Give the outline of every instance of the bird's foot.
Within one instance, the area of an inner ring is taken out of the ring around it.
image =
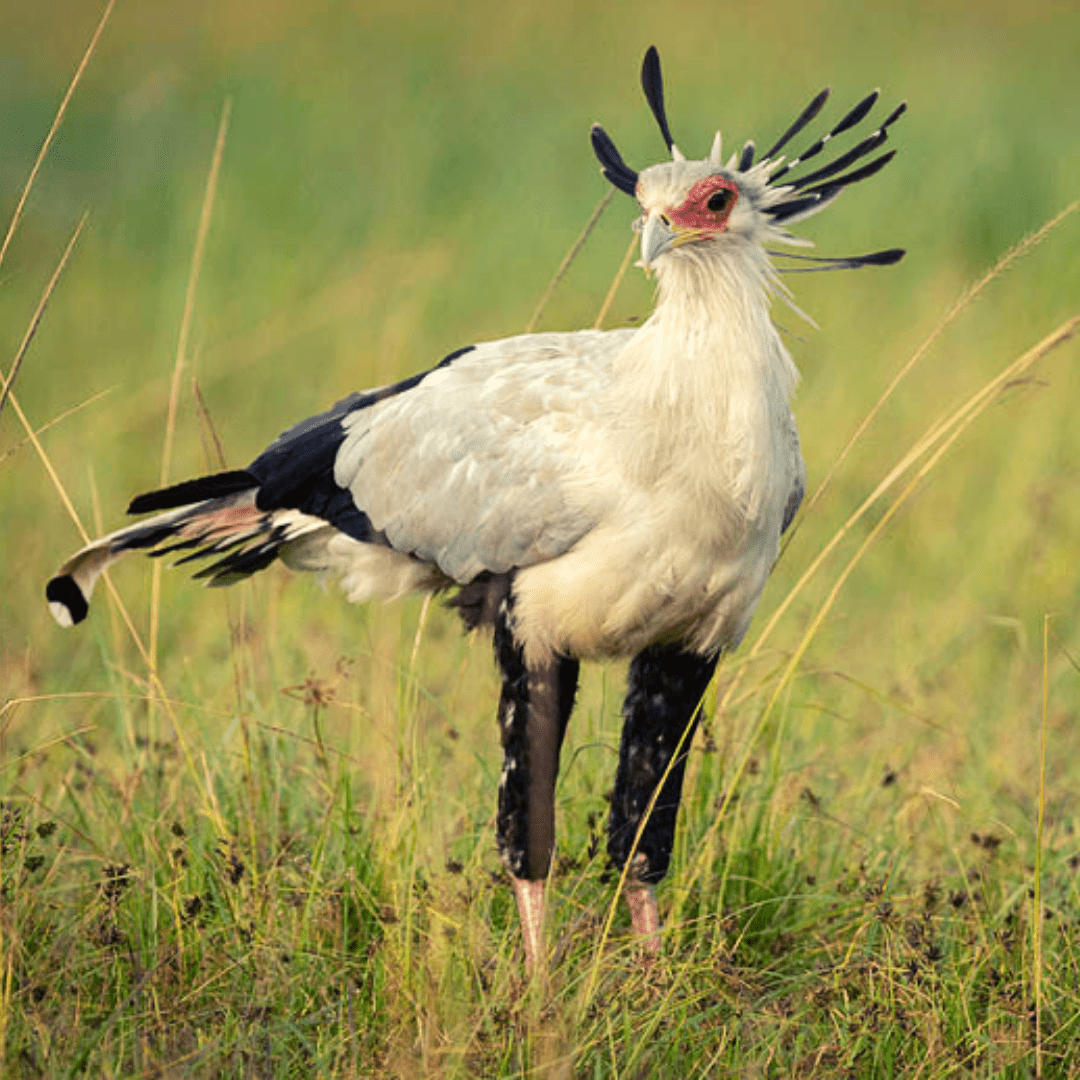
[[[514,877],[512,880],[518,908],[524,945],[526,969],[530,972],[536,971],[546,956],[543,942],[544,880],[531,881]]]
[[[535,973],[543,964],[546,957],[543,932],[545,882],[512,878],[520,918],[527,971]],[[661,927],[655,893],[652,885],[630,881],[624,891],[630,912],[632,928],[639,945],[648,958],[659,956]]]
[[[626,899],[630,912],[632,928],[640,946],[647,956],[652,957],[658,956],[660,952],[660,922],[654,887],[648,884],[632,881],[627,883],[625,890]]]

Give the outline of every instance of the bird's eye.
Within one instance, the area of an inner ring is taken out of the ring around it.
[[[708,209],[713,212],[721,212],[729,208],[733,199],[734,195],[732,191],[723,187],[714,192],[709,198],[707,202]]]

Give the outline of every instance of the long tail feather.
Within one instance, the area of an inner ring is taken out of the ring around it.
[[[152,556],[183,548],[196,548],[199,556],[247,545],[256,537],[264,537],[273,527],[272,515],[259,510],[254,503],[255,489],[249,486],[246,490],[167,511],[96,540],[75,554],[61,566],[46,588],[46,595],[52,615],[62,626],[71,626],[85,620],[94,588],[102,573],[128,551],[141,550]],[[173,540],[164,548],[159,546]]]

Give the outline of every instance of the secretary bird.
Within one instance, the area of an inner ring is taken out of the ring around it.
[[[631,656],[623,731],[610,814],[608,853],[616,868],[628,868],[626,893],[634,931],[649,952],[660,948],[655,887],[668,870],[686,760],[702,697],[722,653],[740,644],[803,493],[805,472],[790,400],[799,375],[770,318],[770,297],[783,289],[771,257],[797,258],[796,271],[894,264],[905,254],[896,249],[843,258],[785,255],[769,245],[807,245],[786,227],[827,207],[844,188],[879,171],[892,151],[845,172],[883,144],[904,103],[846,153],[796,178],[792,172],[866,117],[879,96],[875,90],[792,161],[778,153],[819,114],[830,92],[822,90],[759,161],[751,141],[724,163],[719,132],[703,160],[687,160],[675,145],[666,119],[658,53],[650,47],[642,69],[643,88],[672,160],[634,172],[598,124],[590,135],[605,178],[639,203],[642,267],[659,278],[656,309],[640,328],[532,334],[460,348],[432,369],[388,387],[355,393],[284,433],[246,469],[222,472],[137,496],[128,513],[156,516],[97,540],[65,562],[45,590],[52,613],[63,626],[84,620],[95,581],[112,561],[130,550],[214,560],[194,575],[215,586],[231,584],[281,559],[289,568],[338,576],[350,600],[457,589],[450,601],[470,628],[489,623],[503,683],[497,712],[504,757],[498,797],[497,846],[513,880],[529,968],[541,961],[544,893],[555,841],[554,798],[560,748],[573,706],[581,661]]]

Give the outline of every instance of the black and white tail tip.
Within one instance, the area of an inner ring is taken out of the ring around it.
[[[157,508],[166,511],[98,539],[72,556],[46,585],[46,596],[51,614],[60,625],[68,627],[82,622],[87,616],[93,591],[102,573],[125,553],[138,550],[155,557],[184,552],[177,565],[216,556],[216,560],[194,575],[212,586],[226,585],[254,573],[274,560],[282,544],[295,539],[302,531],[326,525],[294,512],[271,514],[255,506],[256,488],[252,477],[237,472],[208,477],[137,497],[129,508],[129,513],[143,513]],[[236,478],[246,476],[243,486]]]
[[[72,576],[63,574],[55,577],[48,582],[46,589],[46,596],[51,614],[61,626],[70,627],[81,622],[86,618],[89,608],[88,600]]]

